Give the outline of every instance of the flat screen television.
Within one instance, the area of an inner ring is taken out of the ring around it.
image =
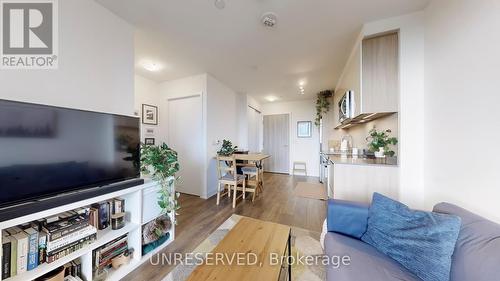
[[[139,161],[140,145],[139,118],[41,105],[0,100],[0,207],[8,206],[77,190],[93,188],[140,177]]]

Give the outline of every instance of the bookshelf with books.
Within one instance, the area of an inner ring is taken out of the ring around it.
[[[18,281],[34,280],[77,259],[81,260],[81,280],[95,280],[97,274],[94,265],[93,254],[99,251],[108,244],[118,239],[126,242],[116,254],[124,254],[127,250],[127,263],[123,263],[119,268],[109,268],[106,280],[118,280],[146,261],[146,257],[141,256],[142,236],[142,227],[144,219],[143,206],[157,203],[143,197],[143,190],[156,188],[157,184],[151,181],[147,181],[142,185],[138,186],[59,207],[7,221],[0,222],[1,235],[0,239],[2,246],[1,254],[2,270],[0,281]],[[104,252],[106,260],[107,267],[115,256]],[[163,243],[162,249],[174,239],[173,227],[169,243]]]

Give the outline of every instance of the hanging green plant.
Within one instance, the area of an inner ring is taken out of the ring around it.
[[[324,90],[317,94],[316,107],[316,113],[315,124],[318,128],[320,126],[321,118],[322,120],[324,114],[328,112],[330,108],[330,103],[329,98],[332,97],[333,93],[331,90]]]

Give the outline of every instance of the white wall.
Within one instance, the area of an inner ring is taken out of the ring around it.
[[[0,70],[0,98],[5,99],[37,103],[89,110],[129,115],[133,115],[134,105],[134,55],[133,28],[127,23],[93,1],[65,0],[59,2],[59,68],[55,70]]]
[[[220,146],[217,142],[226,139],[232,140],[237,146],[239,138],[239,123],[241,119],[238,113],[238,107],[240,102],[239,95],[234,91],[209,74],[202,74],[175,80],[163,82],[158,85],[160,118],[159,119],[160,134],[159,139],[164,142],[168,143],[168,129],[165,127],[168,122],[168,108],[167,103],[168,99],[184,97],[201,94],[203,107],[203,139],[199,141],[203,148],[204,159],[203,184],[201,188],[201,198],[208,198],[215,194],[217,181],[216,172],[216,164],[213,158]]]
[[[195,174],[189,175],[195,177],[200,177],[202,184],[200,188],[200,193],[202,198],[207,198],[207,176],[206,159],[203,155],[206,155],[207,148],[206,144],[207,126],[207,73],[159,83],[159,119],[160,129],[159,140],[168,144],[168,130],[167,126],[169,122],[168,99],[187,97],[195,95],[201,95],[202,101],[202,123],[203,131],[202,133],[203,139],[199,140],[202,147],[203,154],[199,157],[203,162],[203,170],[201,175]],[[190,130],[190,128],[186,128],[186,130]]]
[[[496,153],[500,140],[500,134],[498,118],[498,107],[500,103],[498,80],[500,61],[500,38],[498,34],[500,27],[500,6],[497,0],[441,0],[432,2],[425,12],[426,20],[425,51],[425,196],[428,207],[439,201],[447,201],[459,205],[500,222],[500,166]]]
[[[422,11],[412,14],[386,19],[365,24],[362,31],[361,37],[398,29],[400,43],[399,47],[400,95],[399,99],[400,107],[398,116],[399,120],[399,155],[398,159],[400,178],[400,185],[399,200],[415,208],[424,208],[424,147],[423,143],[424,129],[424,102],[424,15]]]
[[[156,82],[135,74],[135,85],[134,90],[135,94],[134,99],[134,113],[141,118],[141,141],[144,142],[144,137],[154,137],[157,145],[161,144],[164,140],[159,137],[162,136],[165,126],[162,126],[161,120],[158,120],[158,125],[150,125],[142,124],[142,105],[146,104],[155,106],[160,107],[160,102],[161,100],[159,92],[159,84]],[[155,132],[152,134],[147,133],[147,129],[151,129]],[[161,116],[162,112],[161,108],[159,108],[159,117]]]
[[[252,97],[245,94],[239,94],[237,98],[238,132],[238,139],[237,144],[240,149],[247,150],[251,152],[260,152],[262,149],[262,136],[263,130],[262,107],[260,103]]]
[[[290,113],[290,174],[292,171],[292,166],[294,161],[306,162],[309,176],[319,176],[319,153],[320,149],[319,142],[319,132],[318,128],[314,126],[314,121],[316,112],[315,105],[316,101],[313,99],[311,100],[307,100],[287,102],[283,102],[267,103],[262,105],[263,115],[283,114]],[[297,138],[297,121],[312,121],[313,125],[312,138]]]
[[[206,198],[216,194],[217,179],[216,160],[213,158],[219,149],[223,139],[227,139],[237,144],[238,138],[238,119],[237,106],[238,94],[234,91],[210,75],[207,75],[207,163],[207,191]]]

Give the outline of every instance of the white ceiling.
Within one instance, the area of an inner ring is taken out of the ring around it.
[[[363,23],[404,14],[423,9],[429,0],[225,0],[227,6],[222,11],[216,8],[213,0],[95,0],[104,6],[137,27],[136,40],[136,70],[139,75],[158,81],[164,81],[207,72],[236,91],[254,96],[261,102],[266,102],[265,96],[276,95],[281,100],[295,100],[314,97],[318,91],[334,87]],[[278,25],[273,29],[265,28],[260,22],[261,14],[270,11],[278,15]],[[140,63],[146,59],[162,64],[165,68],[155,73],[144,70]],[[306,95],[299,95],[298,83],[301,79],[306,82]]]

